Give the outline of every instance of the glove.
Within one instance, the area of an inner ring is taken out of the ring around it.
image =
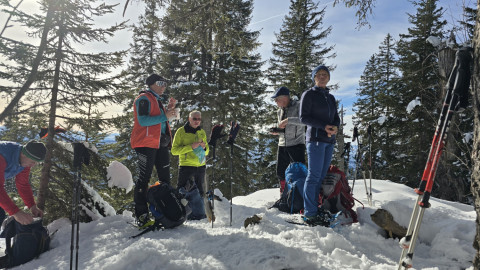
[[[208,143],[211,146],[215,147],[216,145],[217,140],[225,136],[227,134],[221,134],[224,127],[223,125],[215,125],[212,129],[210,140]]]
[[[229,144],[233,145],[236,137],[240,128],[240,126],[237,122],[233,121],[231,123],[231,127],[228,141],[226,142]]]

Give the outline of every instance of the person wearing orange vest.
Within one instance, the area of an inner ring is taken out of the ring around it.
[[[131,147],[136,151],[138,158],[137,166],[139,174],[135,182],[134,196],[136,221],[140,228],[145,226],[150,220],[147,202],[147,190],[154,165],[157,171],[159,181],[170,184],[170,152],[172,137],[169,122],[169,118],[175,117],[175,110],[176,100],[170,97],[166,110],[162,104],[163,98],[162,96],[167,86],[166,80],[162,77],[156,74],[152,74],[146,80],[147,90],[141,91],[139,95],[135,100],[133,105],[134,121],[134,125],[131,136]]]

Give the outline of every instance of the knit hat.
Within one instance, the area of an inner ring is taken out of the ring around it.
[[[327,67],[323,65],[321,65],[317,66],[314,70],[313,68],[311,75],[311,78],[313,82],[314,84],[315,82],[315,78],[314,80],[316,73],[317,75],[317,72],[321,70],[325,70],[327,72],[329,77],[330,77],[330,73],[328,68]]]
[[[42,162],[45,158],[46,153],[46,149],[45,145],[41,142],[35,140],[31,140],[33,141],[30,141],[22,147],[22,153],[30,159],[35,161],[38,162]]]
[[[289,91],[290,91],[287,87],[283,86],[279,88],[278,88],[273,96],[270,97],[273,99],[274,99],[280,96],[287,96],[289,95]]]
[[[156,74],[152,74],[148,77],[147,78],[145,82],[147,86],[150,86],[154,84],[158,81],[166,81],[165,78],[162,77]]]

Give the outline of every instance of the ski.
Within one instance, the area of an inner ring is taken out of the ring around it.
[[[150,221],[146,223],[146,224],[142,226],[138,226],[134,221],[127,221],[127,224],[131,225],[137,229],[139,230],[143,230],[154,224],[155,222],[154,220],[150,220]]]

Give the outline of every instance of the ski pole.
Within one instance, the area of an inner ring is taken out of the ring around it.
[[[232,185],[233,179],[233,144],[231,144],[230,149],[230,226],[232,226],[233,212],[233,183]]]
[[[78,246],[75,246],[75,242],[76,238],[75,236],[76,230],[75,232],[75,227],[77,224],[78,209],[77,206],[78,206],[77,193],[78,186],[77,184],[79,176],[80,173],[78,167],[75,173],[75,174],[73,186],[72,205],[72,213],[71,220],[72,224],[71,229],[71,235],[70,256],[70,270],[74,269],[73,268],[73,255],[75,247],[76,247],[78,252]]]
[[[230,226],[232,226],[233,212],[232,207],[233,209],[233,150],[236,137],[240,128],[240,124],[239,124],[235,121],[231,121],[231,127],[228,140],[227,141],[228,144],[230,144],[230,198]]]
[[[359,160],[359,150],[361,146],[358,140],[357,141],[357,149],[355,157],[355,163],[354,176],[352,185],[351,194],[353,194],[354,187],[357,175],[357,171]],[[358,129],[355,125],[353,132],[352,144],[358,137]]]
[[[364,182],[365,187],[365,191],[367,199],[367,203],[371,206],[370,197],[368,190],[366,174],[365,169],[364,160],[362,157],[361,162],[361,164],[362,174]]]
[[[450,75],[447,86],[448,87],[442,109],[436,129],[425,169],[420,182],[419,188],[414,190],[418,196],[410,221],[406,236],[400,242],[403,249],[399,262],[398,268],[399,270],[411,268],[413,264],[413,255],[425,209],[430,207],[429,200],[431,193],[439,160],[445,145],[450,123],[458,103],[459,95],[465,94],[468,89],[470,82],[470,69],[471,55],[468,48],[460,48],[456,54],[455,65]]]
[[[372,131],[373,129],[371,125],[368,125],[367,131],[368,135],[369,147],[369,166],[370,188],[369,197],[368,202],[369,200],[369,205],[371,206],[373,205],[372,194]]]
[[[81,168],[82,164],[88,165],[90,156],[87,149],[83,143],[75,142],[77,143],[72,143],[73,149],[73,166],[75,173],[74,181],[73,185],[72,208],[72,228],[71,237],[70,260],[70,270],[74,269],[73,268],[73,259],[74,243],[75,241],[75,269],[78,269],[78,261],[79,239],[79,218],[80,220],[79,205],[81,196]]]
[[[215,146],[213,146],[212,149],[212,153],[213,157],[212,162],[213,160],[212,169],[212,179],[211,183],[212,183],[210,188],[211,190],[211,194],[209,194],[209,198],[211,195],[212,213],[212,229],[214,226],[215,216],[214,211],[215,191],[214,189],[215,171],[214,167],[216,162],[216,157]]]
[[[365,188],[367,199],[368,204],[371,206],[369,193],[368,192],[367,182],[365,172],[365,170],[362,170],[363,177],[365,186]]]
[[[79,206],[81,191],[81,172],[79,168],[78,172],[76,192],[76,203],[75,207],[76,211],[75,217],[76,229],[76,244],[75,249],[76,253],[75,260],[75,269],[78,269],[78,258],[79,252],[78,254],[79,248]]]

